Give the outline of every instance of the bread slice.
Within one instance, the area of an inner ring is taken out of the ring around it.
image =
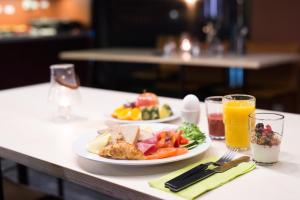
[[[121,133],[122,129],[120,125],[115,125],[111,126],[105,131],[111,134],[111,140],[112,144],[114,144],[118,142],[118,141],[122,141],[123,139],[123,135]]]
[[[132,144],[135,145],[139,137],[140,131],[140,130],[139,126],[131,125],[124,125],[126,126],[121,126],[121,131],[124,141],[128,143],[128,144]]]

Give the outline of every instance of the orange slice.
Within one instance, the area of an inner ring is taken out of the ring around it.
[[[140,120],[141,118],[141,112],[139,108],[134,108],[132,109],[131,110],[131,120]]]

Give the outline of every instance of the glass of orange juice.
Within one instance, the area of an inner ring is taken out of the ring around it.
[[[234,94],[230,95],[223,96],[223,117],[225,129],[225,141],[228,148],[232,149],[236,149],[240,151],[244,151],[249,149],[250,143],[249,127],[249,123],[248,116],[255,111],[255,101],[256,103],[255,97],[249,95],[239,94]]]

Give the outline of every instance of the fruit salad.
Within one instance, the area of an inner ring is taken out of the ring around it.
[[[154,120],[161,119],[169,117],[173,115],[173,112],[171,108],[168,104],[165,104],[159,105],[158,96],[153,93],[147,92],[143,92],[145,93],[140,94],[135,101],[126,103],[119,107],[115,109],[113,113],[112,112],[112,117],[122,120],[131,120],[135,121],[140,120]]]
[[[271,126],[267,124],[268,125],[264,125],[263,123],[257,123],[255,129],[255,134],[252,134],[251,141],[253,143],[255,143],[259,145],[265,145],[271,147],[275,145],[275,146],[280,144],[280,138],[279,134],[273,131]]]

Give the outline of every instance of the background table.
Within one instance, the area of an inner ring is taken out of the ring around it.
[[[97,164],[78,158],[72,150],[72,144],[80,135],[88,133],[102,127],[105,119],[102,113],[109,113],[122,102],[136,98],[134,94],[80,87],[82,102],[75,110],[79,117],[74,121],[67,124],[51,122],[51,113],[54,109],[47,101],[49,85],[47,84],[33,86],[1,91],[0,92],[0,157],[12,160],[37,170],[80,184],[84,186],[121,199],[168,199],[172,200],[179,199],[172,195],[149,187],[147,182],[158,177],[208,156],[223,154],[226,148],[223,142],[213,142],[211,148],[205,153],[190,160],[152,167],[126,167]],[[299,185],[300,181],[300,156],[299,147],[300,135],[296,133],[300,128],[300,115],[290,114],[285,114],[286,118],[285,128],[280,158],[281,162],[271,167],[259,167],[250,173],[244,175],[227,184],[201,196],[200,199],[226,199],[235,200],[272,199],[276,200],[289,199],[300,199]],[[177,99],[161,98],[161,102],[169,102],[175,110],[180,108],[181,101]],[[202,112],[200,125],[202,130],[207,131],[205,112],[203,103],[201,107]]]
[[[231,88],[238,87],[242,87],[244,84],[244,76],[243,69],[256,70],[264,68],[278,66],[278,65],[295,63],[299,61],[299,55],[292,53],[279,54],[274,53],[270,54],[265,53],[240,55],[226,54],[223,56],[213,56],[204,54],[198,57],[185,58],[181,56],[170,56],[168,57],[164,56],[154,49],[145,49],[123,48],[104,48],[102,49],[79,50],[75,51],[65,51],[60,53],[60,58],[64,60],[91,61],[113,62],[134,63],[160,64],[179,65],[181,69],[180,77],[181,93],[183,95],[185,88],[185,69],[187,66],[194,67],[216,67],[229,68],[230,72],[229,71],[227,79]]]
[[[203,66],[216,67],[236,68],[238,67],[246,69],[259,69],[299,61],[299,56],[296,54],[256,54],[236,55],[226,54],[223,56],[216,56],[202,55],[196,58],[189,58],[185,59],[179,56],[175,56],[165,57],[159,54],[156,50],[152,49],[114,48],[105,48],[103,49],[93,49],[87,50],[69,51],[65,51],[60,53],[60,59],[71,60],[79,60],[88,61],[86,60],[99,61],[124,62],[139,63],[164,64],[182,65],[198,67],[205,67]]]

